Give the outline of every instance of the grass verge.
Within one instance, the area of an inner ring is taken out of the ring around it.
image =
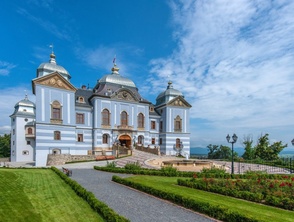
[[[72,189],[65,183],[50,169],[0,169],[0,220],[4,222],[24,221],[37,222],[56,221],[60,222],[75,221],[105,221],[100,215],[93,211],[91,207],[82,198],[78,197]]]

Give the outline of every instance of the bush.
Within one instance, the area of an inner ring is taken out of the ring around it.
[[[132,163],[130,162],[128,163],[123,167],[127,170],[141,170],[142,168],[139,162],[134,162]]]
[[[218,174],[222,175],[226,174],[226,170],[222,168],[219,168],[215,166],[210,167],[212,168],[203,168],[200,172],[205,174],[209,173],[214,174]]]
[[[178,175],[178,171],[177,168],[175,168],[171,166],[165,166],[167,167],[162,167],[160,171],[162,172],[164,176],[171,176],[169,177],[173,176],[177,176]]]
[[[116,168],[116,162],[115,161],[111,162],[109,162],[107,161],[106,167],[109,168]]]

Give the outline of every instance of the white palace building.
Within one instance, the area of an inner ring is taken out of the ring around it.
[[[66,69],[56,63],[55,56],[52,51],[49,62],[42,63],[37,69],[37,76],[32,81],[32,89],[36,99],[35,103],[31,102],[27,96],[16,104],[11,119],[11,162],[34,161],[36,166],[46,166],[48,154],[93,155],[112,155],[113,149],[113,144],[120,144],[129,149],[134,149],[134,144],[152,148],[160,146],[160,153],[167,155],[175,155],[179,147],[188,156],[190,152],[189,111],[191,106],[185,99],[181,92],[173,88],[172,82],[168,82],[167,88],[157,96],[155,105],[142,97],[133,81],[119,74],[119,68],[114,64],[112,72],[101,77],[93,89],[85,87],[77,88],[70,83],[71,76]]]

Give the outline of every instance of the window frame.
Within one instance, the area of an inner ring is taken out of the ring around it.
[[[54,140],[61,140],[61,132],[59,131],[54,131]]]
[[[84,138],[82,133],[78,133],[77,136],[77,142],[84,142]]]
[[[85,114],[83,113],[76,113],[76,124],[85,124]]]
[[[102,125],[109,126],[110,124],[110,112],[109,110],[105,108],[105,109],[102,110],[101,115],[102,121]]]

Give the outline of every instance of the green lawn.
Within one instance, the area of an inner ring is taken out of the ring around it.
[[[28,221],[32,222],[51,221],[61,222],[82,221],[105,221],[102,217],[91,209],[91,208],[84,200],[77,196],[73,190],[50,169],[4,169],[0,169],[0,221],[3,222],[7,221],[11,222],[16,221]]]
[[[211,203],[211,204],[220,205],[224,206],[234,211],[240,212],[245,215],[249,215],[255,218],[265,222],[271,221],[280,222],[278,221],[285,222],[294,222],[294,211],[289,211],[278,208],[268,206],[252,202],[242,200],[226,196],[221,195],[199,190],[178,186],[176,182],[177,178],[171,177],[144,176],[135,176],[125,179],[127,180],[139,183],[151,187],[165,191],[169,191],[191,198]]]

